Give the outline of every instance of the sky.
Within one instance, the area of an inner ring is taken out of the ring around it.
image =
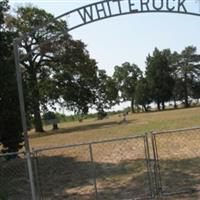
[[[100,21],[81,27],[70,32],[74,39],[81,39],[86,44],[92,58],[96,59],[98,63],[98,67],[101,69],[105,69],[110,76],[114,70],[114,66],[119,65],[127,61],[128,62],[137,64],[141,70],[145,70],[145,62],[146,56],[150,53],[152,53],[155,47],[160,49],[169,48],[173,51],[182,51],[187,45],[195,45],[200,53],[200,17],[194,16],[176,14],[166,13],[146,13],[144,14],[120,16]],[[40,8],[42,8],[56,16],[71,10],[96,1],[94,0],[48,0],[10,0],[11,7],[15,8],[18,6],[29,4],[35,5]],[[193,6],[200,6],[195,0],[186,0]]]
[[[86,44],[92,58],[96,59],[99,69],[105,69],[109,75],[112,75],[114,70],[114,66],[119,65],[125,62],[136,63],[141,70],[145,71],[145,62],[147,55],[152,53],[155,47],[159,48],[161,50],[165,48],[169,48],[173,51],[181,52],[186,46],[191,45],[196,46],[199,53],[200,53],[200,17],[194,16],[176,14],[166,13],[147,13],[143,14],[120,16],[100,21],[81,27],[70,32],[74,39],[81,39]],[[37,7],[42,8],[56,16],[60,15],[68,11],[88,4],[96,0],[48,0],[9,0],[10,4],[12,8],[28,4],[36,5]],[[197,3],[198,0],[185,0],[189,2],[189,6],[197,8],[200,12],[200,4]]]

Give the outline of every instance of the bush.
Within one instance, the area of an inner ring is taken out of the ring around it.
[[[100,120],[104,119],[107,115],[108,114],[104,111],[99,111],[97,115],[97,119]]]

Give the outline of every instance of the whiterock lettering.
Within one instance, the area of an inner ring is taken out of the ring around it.
[[[124,1],[118,0],[106,0],[97,3],[91,4],[87,6],[77,9],[78,15],[84,24],[87,23],[109,17],[125,14],[143,12],[157,12],[155,11],[162,12],[175,12],[186,13],[188,12],[185,4],[186,0],[122,0]]]

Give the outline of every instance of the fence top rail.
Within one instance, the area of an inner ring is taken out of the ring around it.
[[[196,126],[198,127],[186,128],[176,129],[163,131],[157,132],[152,132],[153,135],[167,134],[174,133],[179,133],[183,132],[190,131],[200,130],[200,126]]]
[[[25,155],[25,152],[11,152],[9,153],[0,153],[0,157],[10,156],[15,155]]]
[[[125,137],[118,137],[110,139],[100,140],[93,141],[89,142],[73,144],[69,144],[63,145],[52,146],[40,148],[32,148],[33,152],[37,153],[38,152],[52,150],[66,148],[75,147],[91,145],[99,144],[104,143],[115,142],[120,141],[133,139],[144,138],[146,134],[142,134],[142,135],[129,136]]]

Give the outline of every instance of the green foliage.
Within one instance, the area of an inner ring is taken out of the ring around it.
[[[95,102],[96,108],[98,112],[98,119],[103,119],[107,114],[105,113],[105,109],[109,109],[117,103],[118,94],[118,90],[117,85],[114,79],[107,75],[105,70],[98,70],[98,80],[96,90],[96,98]]]
[[[95,101],[96,70],[97,70],[96,61],[91,59],[84,43],[78,40],[73,40],[70,35],[66,33],[67,27],[66,22],[61,20],[53,20],[54,16],[42,9],[30,6],[26,7],[19,7],[16,15],[7,20],[8,27],[15,28],[21,35],[31,31],[36,27],[51,21],[53,22],[35,31],[22,42],[21,51],[24,57],[23,61],[21,63],[23,67],[23,77],[24,89],[26,94],[26,107],[29,113],[34,116],[34,123],[36,131],[43,132],[41,117],[41,108],[46,111],[49,105],[53,108],[57,102],[62,102],[62,106],[65,106],[66,108],[82,115],[88,113],[89,108]]]
[[[54,21],[51,25],[36,31],[32,32],[32,34],[26,38],[25,38],[20,47],[21,49],[21,53],[24,58],[21,62],[23,74],[23,80],[24,90],[26,94],[25,98],[27,111],[34,116],[34,122],[36,130],[41,132],[43,131],[40,113],[41,106],[46,106],[47,102],[51,101],[50,95],[54,97],[53,89],[55,86],[53,82],[50,78],[52,71],[52,67],[50,64],[51,58],[50,54],[52,54],[55,48],[52,44],[44,41],[48,39],[48,37],[52,37],[60,33],[62,28],[66,27],[63,22]],[[7,26],[11,28],[16,30],[20,35],[32,31],[36,27],[42,24],[44,24],[51,20],[53,20],[54,16],[46,12],[45,10],[36,8],[36,7],[29,6],[27,7],[19,7],[16,12],[16,15],[10,16],[7,20]]]
[[[138,66],[134,64],[131,65],[130,63],[126,62],[121,65],[123,66],[115,66],[114,76],[113,74],[113,76],[117,84],[119,91],[120,91],[119,98],[122,101],[127,101],[127,100],[131,101],[131,108],[132,112],[134,112],[134,108],[135,90],[137,82],[137,80],[141,77],[142,73]]]
[[[177,76],[182,82],[182,95],[184,99],[185,107],[187,107],[189,106],[189,102],[188,98],[191,97],[195,97],[195,93],[198,93],[198,90],[196,90],[196,86],[199,84],[200,78],[199,80],[200,70],[200,64],[199,66],[200,59],[200,55],[195,52],[197,51],[196,47],[192,46],[188,46],[181,52],[179,61],[178,62],[176,66],[176,72]]]
[[[43,114],[43,119],[46,120],[56,119],[56,114],[53,112],[49,112],[51,111],[48,112]]]
[[[147,79],[142,77],[140,80],[138,80],[135,93],[135,98],[136,104],[141,105],[147,113],[148,109],[148,106],[151,102],[151,97],[150,90],[148,84]]]
[[[58,92],[63,100],[62,105],[63,106],[79,115],[84,115],[88,113],[89,109],[95,102],[95,90],[97,82],[97,70],[96,61],[93,59],[91,59],[84,43],[78,40],[76,41],[72,40],[68,40],[67,43],[63,42],[63,49],[59,53],[56,58],[56,67],[57,67],[55,75],[52,77],[57,84],[58,88]]]
[[[22,130],[20,114],[18,96],[17,86],[15,74],[15,69],[14,60],[12,52],[12,42],[16,34],[9,32],[0,32],[0,42],[1,46],[0,57],[1,57],[0,62],[0,115],[0,142],[3,146],[2,152],[17,152],[22,146],[23,139],[22,134]]]
[[[152,56],[148,55],[146,63],[147,65],[146,72],[146,76],[149,87],[151,94],[151,98],[157,103],[158,107],[159,110],[160,108],[160,103],[162,103],[162,108],[165,109],[164,103],[170,100],[172,95],[172,90],[174,83],[173,78],[172,78],[170,73],[171,71],[167,57],[164,52],[159,51],[156,47],[155,49]]]

